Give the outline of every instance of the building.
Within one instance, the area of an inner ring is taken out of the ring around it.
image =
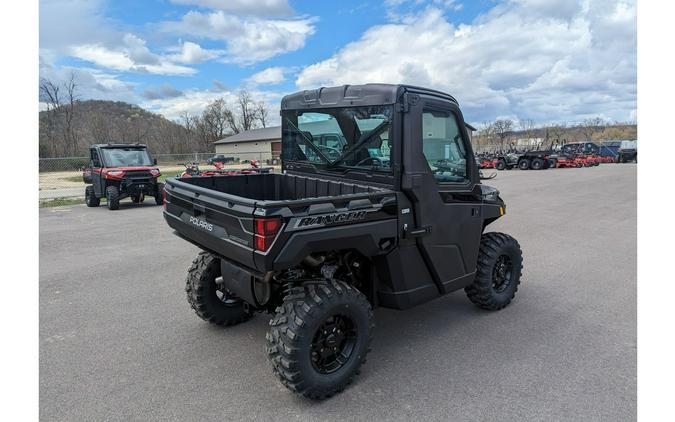
[[[266,160],[274,158],[279,158],[281,154],[281,127],[277,126],[264,128],[253,129],[236,134],[214,142],[216,154],[222,154],[226,156],[231,156],[242,161],[255,159],[256,160]],[[334,126],[334,120],[323,121],[310,123],[310,125],[321,127],[319,132],[339,132],[339,128],[331,128],[331,122]],[[471,142],[473,133],[476,129],[467,123],[466,125]]]
[[[257,129],[253,129],[230,136],[215,142],[215,153],[237,158],[241,161],[249,160],[266,160],[279,157],[281,153],[281,126],[270,127]]]
[[[467,132],[469,136],[469,141],[472,145],[473,143],[473,132],[477,131],[477,129],[471,125],[465,122],[465,125],[467,129]]]

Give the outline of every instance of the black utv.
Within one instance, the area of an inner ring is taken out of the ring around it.
[[[141,144],[95,144],[90,147],[90,166],[83,169],[83,180],[88,185],[85,190],[85,202],[88,207],[99,207],[101,198],[106,198],[108,209],[113,210],[119,209],[119,201],[129,196],[134,203],[142,203],[146,195],[153,197],[157,205],[161,205],[163,201],[163,183],[158,182],[160,172],[156,165],[156,160],[152,159],[146,146]]]
[[[177,235],[203,249],[189,268],[186,283],[187,300],[200,319],[223,326],[241,323],[258,311],[271,313],[266,349],[274,374],[291,390],[308,398],[323,399],[345,389],[365,361],[374,332],[373,309],[379,306],[404,310],[463,288],[471,302],[487,310],[501,310],[513,300],[521,278],[522,256],[518,241],[506,234],[486,231],[487,226],[505,214],[506,207],[497,190],[482,184],[460,108],[453,96],[429,89],[400,85],[370,84],[308,90],[284,97],[281,104],[283,173],[240,175],[228,177],[171,178],[167,180],[164,216]],[[326,133],[338,134],[345,139],[338,156],[328,155],[317,144]]]

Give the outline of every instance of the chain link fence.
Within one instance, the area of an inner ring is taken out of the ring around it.
[[[89,157],[63,157],[59,158],[39,158],[39,201],[68,198],[84,198],[85,185],[82,176],[82,169],[88,166],[90,161]],[[212,165],[208,160],[213,157],[215,153],[191,153],[187,154],[153,154],[161,173],[160,181],[179,174],[185,169],[184,164],[197,163],[204,169],[213,169]],[[265,166],[275,167],[275,172],[280,171],[281,161],[277,158],[270,158],[270,153],[258,152],[226,153],[225,168],[237,169],[249,167],[250,160],[255,159]]]

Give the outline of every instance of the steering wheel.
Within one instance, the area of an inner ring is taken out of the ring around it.
[[[383,163],[381,159],[377,157],[366,157],[355,164],[355,166],[359,166],[364,164],[369,161],[373,161],[373,165],[376,165],[380,167],[383,167]]]

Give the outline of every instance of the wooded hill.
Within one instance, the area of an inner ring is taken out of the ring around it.
[[[161,116],[147,111],[138,106],[122,102],[94,100],[74,101],[72,105],[63,105],[48,111],[41,111],[39,115],[39,157],[81,156],[86,154],[90,144],[113,142],[134,143],[146,143],[154,153],[176,153],[199,152],[199,145],[191,145],[192,138],[184,127]]]

